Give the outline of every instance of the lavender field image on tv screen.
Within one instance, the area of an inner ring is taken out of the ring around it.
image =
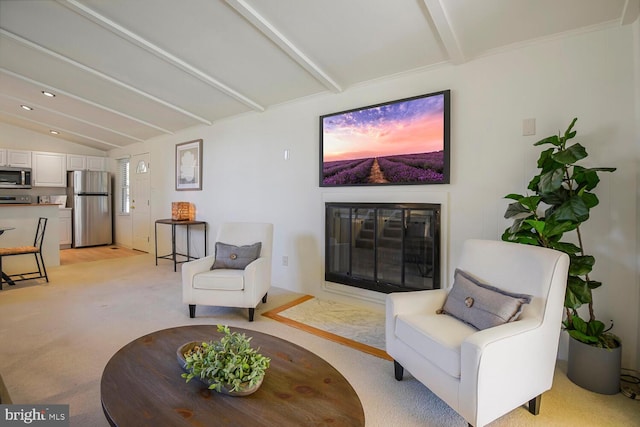
[[[323,171],[323,185],[358,184],[411,183],[440,183],[443,179],[443,151],[432,153],[413,154],[406,156],[393,156],[377,158],[362,159],[351,161],[340,161],[325,163]]]
[[[321,117],[321,138],[322,143],[321,162],[321,186],[380,184],[440,184],[448,180],[447,166],[448,156],[445,145],[445,113],[448,113],[447,91],[334,114]]]

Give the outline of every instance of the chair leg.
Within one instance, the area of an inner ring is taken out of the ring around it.
[[[0,257],[0,290],[3,290],[2,285],[4,278],[4,273],[2,271],[2,257]]]
[[[34,255],[35,261],[37,266],[38,274],[39,277],[43,277],[42,270],[40,263],[40,261],[37,253],[32,254]]]
[[[538,415],[540,410],[541,400],[541,395],[539,395],[529,401],[528,405],[528,409],[530,413],[534,415]]]
[[[43,258],[41,251],[40,253],[34,253],[34,255],[38,269],[39,276],[41,277],[45,277],[47,283],[48,282],[49,282],[47,273]]]
[[[40,254],[40,260],[42,265],[42,269],[44,273],[44,276],[46,280],[46,282],[49,282],[48,276],[44,261],[42,253],[40,251],[39,256]],[[42,276],[42,273],[41,274]]]
[[[403,375],[404,369],[398,362],[394,360],[394,372],[395,378],[397,381],[401,381],[403,379]]]
[[[262,299],[262,303],[266,303],[267,301],[267,294],[266,292]]]
[[[196,305],[194,304],[190,304],[189,307],[189,312],[190,318],[195,318]]]
[[[253,323],[255,310],[254,308],[250,308],[248,309],[249,317],[249,321]]]

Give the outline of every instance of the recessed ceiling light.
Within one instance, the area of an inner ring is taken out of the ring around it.
[[[25,105],[21,105],[21,109],[22,107],[23,109],[28,111],[32,111],[33,109],[32,107]]]
[[[60,132],[55,130],[50,130],[49,132],[54,135],[59,135]]]
[[[44,90],[40,92],[45,96],[50,97],[52,98],[56,96],[56,95],[50,92],[46,91],[45,92]]]

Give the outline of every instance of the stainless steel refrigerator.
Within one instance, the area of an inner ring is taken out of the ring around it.
[[[73,171],[68,173],[68,187],[67,191],[73,218],[73,247],[82,247],[112,244],[112,217],[111,184],[109,172],[91,171]]]

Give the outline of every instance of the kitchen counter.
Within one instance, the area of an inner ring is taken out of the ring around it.
[[[48,203],[16,203],[14,204],[0,204],[0,208],[5,207],[31,207],[36,206],[40,207],[49,206],[54,206],[58,207],[59,205],[58,204]]]
[[[0,247],[9,247],[33,245],[37,226],[38,218],[43,217],[48,217],[42,251],[46,268],[60,266],[60,224],[59,213],[60,209],[57,204],[0,204],[0,225],[16,229],[7,231],[0,237]],[[3,259],[3,270],[10,274],[36,270],[34,256],[10,256]]]

